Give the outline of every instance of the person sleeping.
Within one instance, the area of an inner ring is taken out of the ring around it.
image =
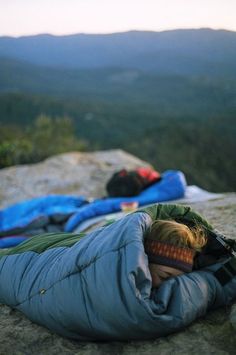
[[[206,311],[230,304],[236,297],[236,274],[232,273],[232,264],[225,270],[231,259],[229,249],[222,246],[213,228],[204,218],[187,206],[168,204],[155,204],[129,214],[109,225],[101,227],[86,235],[74,233],[55,233],[38,235],[11,249],[0,251],[0,303],[5,304],[24,313],[29,319],[61,335],[78,340],[131,340],[149,339],[167,335],[184,328],[196,319],[205,315]]]
[[[161,283],[171,277],[178,276],[186,272],[191,272],[193,268],[194,258],[197,252],[200,252],[207,242],[207,238],[203,229],[200,225],[191,228],[184,224],[171,220],[155,220],[147,232],[144,237],[144,243],[145,251],[148,257],[150,273],[152,278],[152,285],[154,288],[160,286]]]

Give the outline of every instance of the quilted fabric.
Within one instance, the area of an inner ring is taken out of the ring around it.
[[[70,246],[64,246],[58,240],[58,235],[44,251],[31,248],[34,242],[34,238],[11,251],[10,256],[3,252],[0,258],[0,302],[6,304],[23,312],[33,321],[46,327],[64,336],[81,340],[106,340],[147,339],[169,334],[180,329],[206,313],[210,309],[228,304],[236,297],[236,277],[222,287],[213,274],[214,270],[220,267],[219,263],[209,268],[172,278],[165,282],[157,289],[151,290],[151,278],[143,245],[143,235],[152,222],[151,216],[145,212],[136,212],[127,216],[108,226],[98,229],[82,238],[78,235],[79,240]],[[71,238],[76,239],[77,235],[71,233]],[[70,239],[70,235],[63,235],[65,239]],[[31,243],[29,248],[26,243]]]

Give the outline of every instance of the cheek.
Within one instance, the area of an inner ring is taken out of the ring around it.
[[[152,270],[150,270],[152,281],[152,287],[154,288],[159,287],[162,282],[162,281],[158,275],[157,273]]]

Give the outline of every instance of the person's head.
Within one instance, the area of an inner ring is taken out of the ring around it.
[[[149,267],[152,279],[152,287],[158,287],[161,283],[161,282],[173,276],[177,276],[187,272],[191,272],[193,267],[193,263],[196,252],[201,250],[206,243],[207,239],[203,230],[200,226],[190,228],[184,224],[168,220],[155,220],[147,232],[145,236],[144,246],[149,260]]]
[[[112,175],[112,176],[106,185],[106,187],[107,193],[109,197],[119,197],[121,196],[126,197],[130,197],[138,195],[142,191],[143,187],[143,183],[141,178],[136,171],[127,171],[126,169],[122,169],[122,170]]]

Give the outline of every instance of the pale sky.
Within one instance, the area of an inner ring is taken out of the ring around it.
[[[0,35],[18,36],[42,33],[49,33],[57,35],[79,33],[104,33],[121,32],[131,30],[146,30],[159,31],[180,28],[196,28],[207,27],[215,29],[226,29],[236,31],[236,0],[0,0]]]

